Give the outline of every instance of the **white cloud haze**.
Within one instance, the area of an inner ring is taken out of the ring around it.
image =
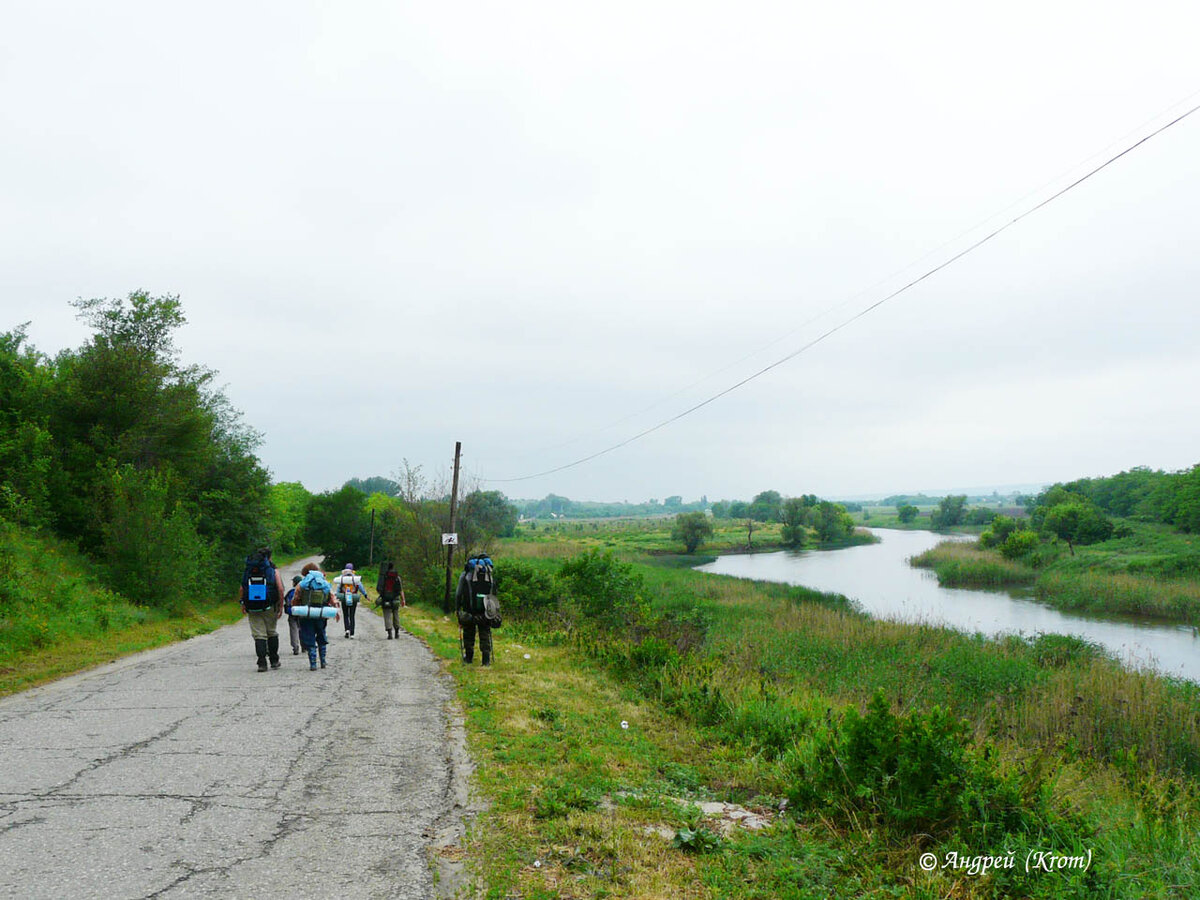
[[[186,360],[216,368],[231,400],[266,438],[259,452],[275,477],[326,490],[353,476],[394,473],[402,458],[444,470],[458,439],[473,477],[504,478],[552,468],[625,439],[789,353],[1045,197],[1199,100],[1194,43],[1200,8],[1182,3],[482,3],[116,3],[9,4],[0,25],[0,330],[29,320],[32,343],[48,354],[86,339],[68,303],[78,297],[179,293],[189,322],[177,339]],[[1200,462],[1200,252],[1200,112],[958,262],[784,365],[675,424],[590,463],[532,481],[493,484],[515,498],[559,493],[579,499],[747,497],[764,488],[837,496],[1053,480],[1147,465],[1171,469]]]

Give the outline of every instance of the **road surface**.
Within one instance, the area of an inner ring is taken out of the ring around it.
[[[257,673],[252,639],[245,621],[201,637],[143,654],[0,701],[0,897],[39,898],[427,898],[437,896],[429,847],[449,840],[462,823],[467,762],[461,748],[461,726],[448,711],[452,690],[427,647],[409,635],[388,642],[378,615],[360,610],[355,639],[345,639],[340,623],[330,623],[329,669],[310,672],[306,655],[292,656],[285,619],[281,619],[281,669]]]

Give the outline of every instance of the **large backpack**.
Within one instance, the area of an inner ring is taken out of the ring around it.
[[[349,583],[346,580],[347,576],[343,573],[335,579],[336,584],[338,588],[337,592],[338,598],[342,601],[344,605],[352,606],[357,602],[359,590],[359,584],[353,580],[355,576],[351,575]]]
[[[401,581],[398,573],[394,570],[384,573],[377,586],[381,605],[390,607],[399,599],[401,591]]]
[[[293,602],[293,606],[324,607],[330,602],[331,592],[329,583],[323,578],[317,577],[320,573],[310,572],[297,587]]]
[[[467,595],[459,615],[460,622],[466,624],[485,625],[492,628],[499,628],[503,622],[495,586],[493,561],[485,555],[469,558],[465,573],[467,581]]]
[[[268,556],[260,552],[247,557],[245,564],[242,581],[244,604],[247,611],[261,611],[269,609],[278,601],[278,589],[276,585],[275,570]]]

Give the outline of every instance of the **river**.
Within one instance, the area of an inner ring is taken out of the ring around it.
[[[932,570],[913,568],[907,560],[947,538],[927,531],[872,529],[881,542],[830,551],[784,551],[720,556],[715,562],[698,567],[698,571],[797,585],[845,595],[873,617],[943,625],[970,633],[979,632],[986,635],[1056,633],[1076,635],[1107,648],[1128,667],[1152,668],[1161,673],[1200,682],[1200,639],[1192,627],[1118,619],[1087,617],[1059,611],[1018,593],[940,587]]]

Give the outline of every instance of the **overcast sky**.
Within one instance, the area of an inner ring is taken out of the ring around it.
[[[7,3],[0,7],[0,330],[29,320],[32,344],[49,354],[87,339],[71,299],[178,293],[189,321],[178,337],[184,360],[216,368],[231,400],[265,437],[259,453],[275,479],[327,490],[353,476],[392,475],[404,459],[446,473],[458,439],[469,478],[507,479],[554,468],[608,447],[711,396],[840,324],[1200,101],[1200,6],[1189,2],[819,3],[549,2]],[[517,498],[557,493],[577,499],[746,498],[763,489],[838,496],[1050,481],[1144,466],[1177,470],[1200,461],[1200,112],[954,264],[753,382],[648,437],[585,464],[534,480],[481,482]]]

